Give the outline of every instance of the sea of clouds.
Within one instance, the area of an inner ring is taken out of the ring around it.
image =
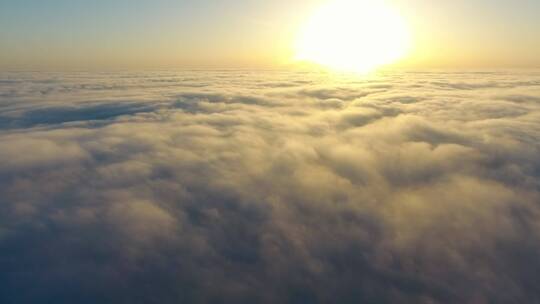
[[[126,73],[0,73],[0,303],[430,303],[540,303],[540,71],[497,71],[469,72],[449,71],[385,72],[363,77],[319,72],[256,71],[203,71]]]

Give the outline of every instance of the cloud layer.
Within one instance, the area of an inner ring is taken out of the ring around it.
[[[540,73],[528,71],[383,73],[365,78],[302,72],[195,71],[191,72],[115,73],[2,73],[0,77],[0,303],[540,303],[540,188]]]

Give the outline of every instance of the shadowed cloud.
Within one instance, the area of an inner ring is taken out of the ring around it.
[[[508,85],[509,72],[482,74],[486,83],[466,86],[477,74],[390,73],[354,78],[290,72],[247,73],[240,71],[202,71],[194,72],[79,74],[10,73],[0,85],[0,303],[492,303],[539,303],[540,291],[535,284],[540,278],[540,157],[540,105],[537,87],[538,74],[515,74],[516,82],[533,85]]]

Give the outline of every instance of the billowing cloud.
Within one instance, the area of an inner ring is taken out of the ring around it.
[[[540,260],[540,73],[388,73],[367,77],[340,77],[317,73],[221,71],[93,74],[2,73],[0,86],[0,303],[485,303],[540,303]]]

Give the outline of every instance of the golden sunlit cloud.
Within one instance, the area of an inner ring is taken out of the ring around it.
[[[296,60],[311,62],[339,70],[358,72],[367,72],[382,65],[389,64],[394,62],[406,55],[410,45],[410,35],[406,22],[394,8],[380,1],[368,0],[335,0],[325,4],[317,10],[302,29],[296,43]]]

